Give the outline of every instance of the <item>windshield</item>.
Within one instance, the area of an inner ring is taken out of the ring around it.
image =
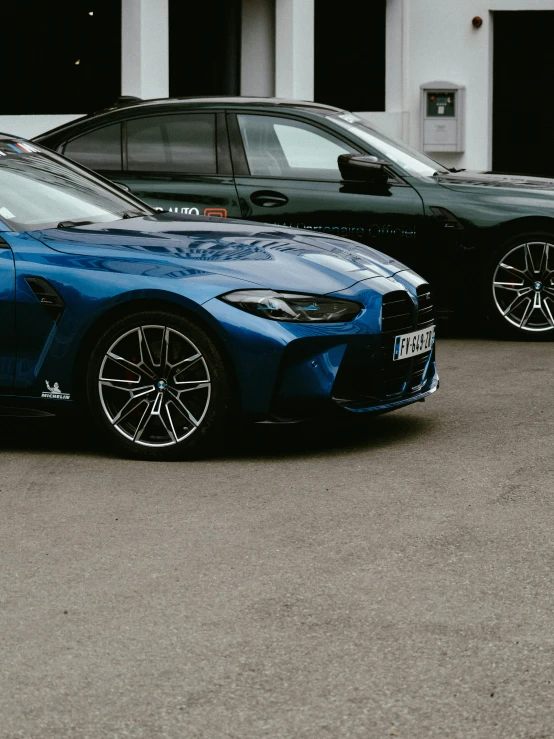
[[[361,139],[386,160],[400,167],[407,175],[432,177],[437,171],[447,172],[443,166],[409,146],[377,131],[364,122],[361,118],[350,113],[343,113],[326,117],[347,130],[352,134]]]
[[[73,221],[98,223],[115,221],[130,215],[151,214],[150,210],[135,199],[117,191],[88,172],[56,155],[45,151],[23,141],[9,141],[0,139],[0,219],[12,229],[19,231],[53,227]]]

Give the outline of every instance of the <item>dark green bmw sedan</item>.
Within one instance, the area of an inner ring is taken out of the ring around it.
[[[226,98],[155,100],[122,99],[114,108],[75,121],[37,137],[36,141],[90,168],[124,186],[154,207],[193,217],[204,216],[239,218],[333,234],[373,246],[411,267],[431,283],[439,313],[458,316],[469,327],[487,320],[496,332],[512,338],[546,339],[554,337],[554,180],[484,172],[450,171],[421,153],[375,130],[353,113],[314,103],[273,99]]]

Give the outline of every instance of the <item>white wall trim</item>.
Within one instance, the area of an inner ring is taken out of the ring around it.
[[[79,114],[24,115],[6,116],[0,116],[0,132],[16,135],[25,138],[32,138],[51,129],[69,122],[85,115],[85,113]]]
[[[276,0],[275,23],[275,53],[276,57],[275,80],[275,93],[277,97],[291,98],[312,101],[314,96],[314,0]]]
[[[275,96],[275,0],[242,0],[241,76],[241,94],[249,96]]]
[[[163,97],[167,97],[169,93],[169,33],[168,0],[122,0],[122,58],[122,95],[132,95],[145,99]],[[185,37],[182,43],[187,43]]]

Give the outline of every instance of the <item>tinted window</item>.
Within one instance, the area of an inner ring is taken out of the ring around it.
[[[127,121],[127,144],[128,170],[133,171],[176,172],[196,174],[213,174],[217,171],[216,156],[215,114],[184,114],[151,117]]]
[[[355,150],[325,131],[305,123],[277,117],[253,115],[239,115],[238,118],[251,175],[316,179],[341,179],[337,161],[339,154],[356,153]]]
[[[373,154],[386,161],[390,161],[399,166],[409,175],[422,176],[431,176],[438,170],[445,171],[443,166],[404,143],[384,135],[369,126],[361,118],[346,112],[338,115],[328,116],[329,120],[343,127],[351,134],[360,139],[365,143],[370,145]]]
[[[81,136],[68,142],[63,152],[66,156],[94,170],[113,170],[118,171],[122,170],[121,155],[121,127],[119,123],[103,127]]]

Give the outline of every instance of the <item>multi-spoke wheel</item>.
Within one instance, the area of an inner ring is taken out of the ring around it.
[[[226,411],[228,391],[223,364],[214,344],[196,325],[183,318],[170,314],[155,312],[126,317],[104,334],[94,349],[87,378],[89,404],[96,420],[117,444],[132,453],[154,458],[173,458],[184,455],[212,435]]]
[[[500,252],[496,260],[492,276],[493,319],[497,327],[504,333],[515,337],[546,338],[554,334],[554,236],[535,235],[510,240]]]

